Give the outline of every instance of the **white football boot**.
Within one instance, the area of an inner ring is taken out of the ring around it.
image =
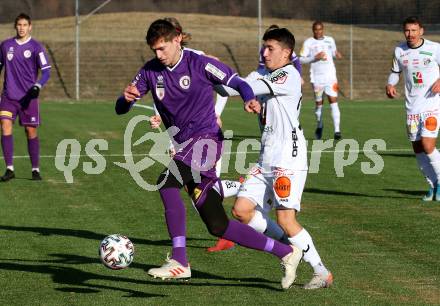
[[[162,280],[169,279],[189,279],[191,276],[191,270],[189,265],[185,267],[175,260],[171,259],[167,255],[166,263],[158,268],[152,268],[147,271],[149,275],[155,278],[161,278]]]
[[[316,272],[310,282],[304,285],[304,289],[313,289],[326,288],[330,287],[333,283],[333,276],[331,272],[326,273],[328,274],[317,274]]]
[[[283,267],[284,271],[284,276],[281,281],[281,285],[283,289],[289,289],[294,282],[296,278],[296,271],[301,259],[303,255],[303,251],[297,247],[293,245],[290,245],[293,249],[291,253],[287,254],[286,256],[282,258],[281,265]]]

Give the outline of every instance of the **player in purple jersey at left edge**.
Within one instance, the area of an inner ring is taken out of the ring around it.
[[[225,238],[246,247],[270,253],[278,257],[285,269],[281,284],[284,289],[289,288],[295,280],[297,267],[302,256],[302,251],[297,247],[284,244],[263,235],[250,227],[235,220],[229,220],[222,205],[222,195],[215,169],[215,164],[222,151],[223,134],[216,121],[212,91],[214,85],[226,85],[237,90],[244,101],[245,110],[249,112],[260,112],[259,105],[252,90],[248,84],[237,76],[230,67],[214,59],[181,48],[181,36],[170,22],[160,19],[150,25],[146,38],[148,44],[155,53],[156,57],[148,62],[141,68],[131,84],[126,87],[122,96],[118,98],[115,109],[119,115],[128,112],[137,99],[151,91],[155,105],[166,128],[177,128],[178,132],[174,137],[178,150],[168,166],[158,177],[159,192],[165,209],[165,218],[169,234],[172,241],[172,254],[161,267],[149,269],[148,274],[162,279],[191,278],[191,270],[187,259],[186,244],[186,219],[185,206],[179,192],[185,184],[196,208],[211,235]],[[179,149],[179,145],[184,143],[184,147]]]
[[[15,178],[13,162],[13,124],[18,115],[20,125],[24,126],[27,138],[28,146],[28,150],[32,167],[32,180],[41,180],[39,166],[40,148],[37,128],[40,124],[39,105],[38,97],[40,90],[50,78],[50,66],[46,52],[42,44],[31,37],[32,24],[29,16],[22,13],[16,17],[14,25],[16,32],[16,36],[5,40],[0,44],[0,72],[4,66],[4,80],[3,91],[1,95],[0,108],[0,118],[2,134],[1,137],[1,143],[6,166],[6,171],[4,175],[0,177],[0,181],[5,182]],[[38,73],[41,69],[41,76],[38,80]]]

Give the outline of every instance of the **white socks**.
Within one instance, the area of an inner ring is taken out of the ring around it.
[[[254,217],[249,221],[248,225],[255,229],[257,231],[264,234],[269,237],[287,244],[290,243],[286,238],[286,236],[282,228],[274,221],[270,218],[262,214],[259,210],[255,210]]]
[[[322,128],[323,124],[322,119],[322,110],[323,106],[322,104],[320,105],[315,105],[315,113],[316,119],[318,126],[316,127],[321,128]]]
[[[437,182],[440,178],[440,153],[435,147],[434,151],[429,154],[425,154],[428,158],[434,172],[435,172]]]
[[[340,132],[340,112],[337,101],[336,103],[330,103],[331,111],[331,115],[333,120],[334,126],[334,132]]]
[[[297,246],[304,251],[303,259],[311,265],[314,270],[314,273],[323,274],[329,273],[325,266],[324,266],[312,240],[312,238],[308,232],[303,228],[297,235],[288,238],[291,244],[293,244]]]
[[[425,177],[428,183],[431,187],[433,187],[437,180],[437,176],[432,166],[428,157],[425,153],[417,153],[416,155],[416,159],[420,170]]]

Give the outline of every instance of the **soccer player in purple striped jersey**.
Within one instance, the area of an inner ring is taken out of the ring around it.
[[[51,67],[45,50],[42,44],[31,37],[31,32],[32,28],[31,19],[28,15],[22,13],[16,17],[14,25],[16,30],[16,36],[12,38],[7,39],[0,44],[0,71],[4,67],[4,84],[0,104],[0,118],[2,134],[1,137],[1,143],[6,166],[6,172],[0,179],[0,181],[5,182],[15,178],[13,162],[13,123],[18,115],[20,125],[24,126],[27,137],[28,149],[32,167],[32,180],[41,180],[39,165],[39,151],[40,149],[37,129],[40,124],[39,103],[38,98],[40,90],[49,80]],[[38,73],[41,69],[41,75],[38,80]]]
[[[222,205],[222,196],[218,189],[218,178],[215,172],[215,163],[221,154],[223,137],[222,132],[216,121],[212,92],[214,85],[226,85],[237,90],[244,101],[245,110],[249,112],[259,112],[259,105],[249,85],[237,76],[231,68],[216,60],[181,48],[181,36],[170,22],[160,19],[150,25],[146,38],[148,44],[155,53],[156,58],[146,63],[139,71],[131,84],[126,87],[123,94],[116,102],[116,113],[121,114],[128,112],[135,101],[148,92],[152,92],[153,99],[166,128],[179,128],[174,140],[178,145],[185,144],[183,148],[179,149],[167,168],[158,177],[159,192],[165,209],[165,217],[169,234],[172,241],[172,254],[161,267],[148,270],[149,275],[163,279],[191,278],[191,272],[187,257],[186,246],[186,224],[185,207],[180,194],[180,190],[185,184],[203,221],[212,235],[225,238],[246,247],[271,253],[280,259],[285,268],[285,273],[281,282],[283,288],[288,289],[295,280],[297,267],[302,256],[302,252],[299,248],[281,243],[263,235],[250,227],[235,220],[229,220]],[[204,150],[207,143],[208,151]]]

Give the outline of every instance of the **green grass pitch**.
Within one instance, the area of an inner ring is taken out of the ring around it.
[[[420,199],[427,188],[406,138],[403,101],[384,101],[379,102],[341,102],[343,138],[357,140],[361,150],[368,139],[384,139],[388,149],[380,153],[384,163],[384,170],[378,175],[366,175],[361,172],[361,162],[371,161],[361,152],[356,163],[344,168],[344,177],[337,177],[334,168],[334,153],[322,153],[319,174],[309,174],[302,200],[302,210],[298,218],[311,234],[324,262],[335,276],[334,286],[330,289],[306,291],[299,287],[311,278],[312,271],[306,263],[300,264],[296,285],[286,292],[280,289],[281,270],[277,259],[270,255],[240,247],[223,253],[209,254],[204,250],[215,242],[184,195],[187,205],[188,251],[194,277],[188,282],[154,280],[145,273],[148,268],[162,264],[170,247],[162,206],[157,192],[143,191],[133,180],[128,172],[113,163],[123,161],[123,134],[128,121],[135,115],[152,114],[149,110],[136,108],[124,116],[115,116],[113,103],[42,103],[43,124],[40,129],[42,182],[30,181],[30,167],[23,130],[15,125],[16,180],[0,185],[0,305],[325,305],[419,305],[440,304],[440,203],[423,203]],[[102,238],[112,233],[122,233],[131,238],[135,245],[135,260],[128,269],[117,271],[106,269],[98,259],[98,246]],[[223,117],[224,130],[230,129],[234,131],[233,151],[242,139],[259,137],[255,116],[245,113],[237,99],[227,105]],[[81,145],[81,155],[78,166],[73,172],[74,184],[67,184],[62,173],[56,169],[54,159],[58,143],[64,139],[77,139]],[[84,153],[88,140],[99,138],[108,141],[108,150],[102,152],[107,164],[104,172],[96,175],[84,174],[83,162],[94,162]],[[313,101],[306,101],[302,107],[301,122],[309,142],[313,139],[314,127]],[[146,181],[153,183],[163,167],[157,163],[141,173]],[[333,132],[329,106],[325,104],[324,138],[332,138]],[[230,171],[222,176],[231,179],[239,177],[233,167],[236,156],[232,153]],[[145,123],[136,128],[134,140],[150,130]],[[133,148],[135,153],[149,153],[149,143]],[[224,204],[228,214],[234,200],[228,198]],[[247,157],[247,162],[253,162],[258,155],[251,152]],[[0,171],[5,171],[2,159]]]

